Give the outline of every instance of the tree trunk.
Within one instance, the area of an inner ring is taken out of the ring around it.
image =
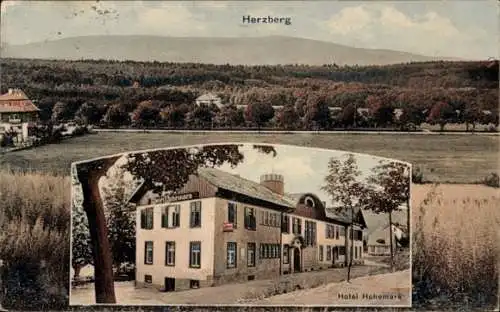
[[[469,130],[469,122],[466,121],[465,125],[466,123],[466,132],[470,131]]]
[[[108,237],[108,231],[105,217],[103,204],[100,193],[98,184],[99,180],[116,161],[119,157],[102,160],[98,160],[88,163],[80,164],[77,168],[78,178],[82,186],[83,194],[83,206],[88,218],[94,262],[95,288],[95,293],[96,303],[116,303],[114,288],[112,265],[112,257]]]
[[[78,265],[73,266],[74,271],[74,275],[73,277],[75,280],[79,278],[80,273],[82,266],[80,264],[76,264]]]
[[[393,240],[392,221],[392,214],[393,213],[389,212],[389,217],[390,235],[390,252],[391,260],[390,262],[391,272],[394,272],[394,255]]]
[[[444,131],[445,123],[440,123],[440,131],[443,132]]]

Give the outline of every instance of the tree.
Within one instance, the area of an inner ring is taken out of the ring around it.
[[[325,129],[329,127],[330,123],[330,112],[324,96],[311,95],[313,96],[308,97],[306,106],[305,107],[304,123],[307,128],[316,128]]]
[[[121,104],[114,104],[110,106],[109,107],[106,113],[103,118],[104,122],[109,126],[113,128],[120,127],[118,126],[124,125],[128,125],[130,122],[130,118],[123,105]]]
[[[389,221],[391,259],[391,270],[394,270],[394,257],[393,236],[392,225],[393,227],[392,216],[393,212],[401,210],[401,206],[406,204],[407,208],[407,226],[409,231],[410,227],[409,223],[410,217],[409,205],[410,191],[410,170],[409,166],[402,163],[391,161],[387,161],[383,160],[376,166],[372,168],[372,174],[368,179],[369,185],[363,194],[361,201],[363,207],[376,213],[387,213]]]
[[[469,131],[469,125],[472,124],[472,131],[476,130],[475,129],[476,123],[480,122],[481,115],[481,111],[478,106],[473,103],[469,102],[464,108],[461,115],[461,121],[466,123],[466,131]]]
[[[186,116],[189,111],[189,107],[185,104],[180,105],[172,105],[167,108],[164,108],[160,113],[161,118],[165,124],[166,123],[168,127],[179,128],[184,127],[185,123]]]
[[[340,117],[340,121],[339,121],[344,127],[345,128],[352,126],[356,126],[356,119],[360,120],[359,119],[359,115],[357,111],[355,106],[352,104],[348,104],[347,106],[343,108],[342,112],[339,117]]]
[[[128,202],[128,198],[126,193],[127,189],[127,184],[125,183],[123,170],[119,170],[110,177],[108,185],[104,187],[103,191],[104,195],[104,200],[107,214],[108,236],[110,244],[114,268],[120,269],[121,264],[135,261],[135,242],[136,238],[135,229],[135,220],[134,207]]]
[[[133,118],[132,116],[133,121],[137,123],[142,126],[148,127],[156,124],[160,119],[160,111],[156,105],[151,101],[144,101],[139,103],[137,107],[133,112]]]
[[[244,125],[245,120],[243,110],[238,109],[235,105],[224,105],[216,115],[214,120],[215,124],[219,127],[226,128],[231,128],[240,126]]]
[[[80,203],[73,202],[72,211],[72,252],[71,259],[74,272],[74,277],[76,280],[79,276],[80,270],[87,265],[93,263],[92,254],[92,250],[89,227],[87,218]]]
[[[188,112],[186,116],[186,122],[188,125],[190,127],[198,129],[211,129],[212,125],[213,118],[215,114],[211,107],[205,105],[201,105],[195,107],[192,111]]]
[[[53,106],[52,111],[51,120],[56,123],[60,122],[66,119],[68,114],[68,105],[67,107],[66,103],[61,102],[58,102]]]
[[[429,123],[434,124],[440,124],[440,131],[444,131],[444,126],[453,119],[456,114],[452,106],[447,103],[448,102],[440,101],[433,105],[430,111],[427,119]]]
[[[82,123],[86,125],[90,124],[94,124],[98,123],[101,118],[102,117],[100,112],[96,105],[93,103],[84,102],[79,108],[75,114],[75,119],[82,121]]]
[[[394,120],[394,109],[393,104],[390,99],[384,98],[377,96],[369,95],[366,100],[366,105],[368,106],[370,114],[373,119],[375,123],[375,127],[382,126],[386,126],[392,124]]]
[[[274,109],[271,104],[260,102],[256,102],[247,106],[245,112],[245,120],[252,124],[256,124],[259,129],[274,117]]]
[[[400,126],[404,126],[410,124],[414,124],[415,126],[419,126],[426,120],[425,115],[422,108],[415,105],[411,105],[409,104],[403,108],[403,111],[399,119]]]
[[[281,127],[287,130],[292,130],[297,128],[299,124],[300,120],[300,116],[299,115],[296,111],[294,106],[292,105],[286,105],[278,114],[277,118],[278,124]]]
[[[357,180],[361,173],[358,169],[355,156],[349,153],[343,162],[337,159],[333,158],[330,159],[328,165],[328,174],[325,178],[325,184],[320,188],[330,196],[332,204],[337,207],[334,209],[338,212],[343,212],[347,210],[350,218],[350,224],[348,230],[350,230],[350,235],[346,235],[346,239],[348,243],[347,249],[349,254],[347,269],[347,280],[349,283],[353,257],[354,225],[354,217],[359,211],[360,194],[364,193],[365,188],[363,184]]]

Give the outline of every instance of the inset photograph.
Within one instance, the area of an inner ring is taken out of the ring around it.
[[[71,305],[115,304],[124,305],[186,305],[375,306],[411,307],[410,195],[411,165],[397,160],[341,151],[282,145],[243,143],[225,143],[131,152],[72,164],[72,210]]]

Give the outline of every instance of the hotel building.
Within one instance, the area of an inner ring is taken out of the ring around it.
[[[348,239],[350,220],[346,213],[331,213],[326,210],[325,204],[313,193],[295,194],[285,194],[284,176],[276,174],[263,175],[259,183],[214,168],[200,168],[197,175],[191,175],[183,188],[171,196],[158,196],[141,185],[129,200],[137,205],[136,254],[136,286],[152,286],[165,291],[181,290],[258,279],[269,279],[284,274],[346,266],[349,257],[348,249],[353,246],[353,264],[363,264],[363,230],[366,226],[362,212],[358,211],[354,217],[354,239]]]

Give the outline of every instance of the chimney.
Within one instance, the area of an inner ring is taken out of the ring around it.
[[[278,174],[265,174],[260,177],[260,184],[264,186],[269,189],[275,193],[282,195],[284,195],[284,178],[282,175]]]

